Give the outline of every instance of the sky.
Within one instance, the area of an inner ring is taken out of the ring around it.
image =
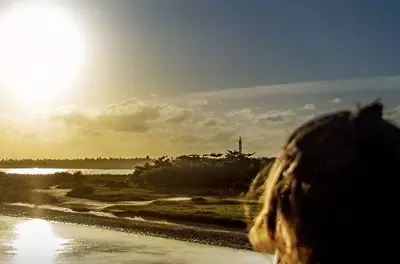
[[[366,0],[362,1],[342,0],[331,1],[259,0],[246,1],[234,0],[164,0],[132,0],[98,1],[60,0],[51,2],[72,13],[83,30],[87,49],[85,65],[69,93],[45,104],[27,107],[7,98],[9,88],[2,86],[0,104],[0,158],[58,158],[110,156],[154,156],[196,153],[223,152],[237,147],[237,138],[243,136],[244,150],[260,156],[275,156],[290,132],[307,120],[326,112],[352,108],[358,103],[365,103],[380,97],[386,106],[387,116],[396,121],[400,107],[400,62],[398,58],[400,43],[400,2],[394,0],[378,1]],[[7,12],[14,1],[0,0],[0,12]]]

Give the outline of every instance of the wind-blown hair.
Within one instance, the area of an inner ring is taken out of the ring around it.
[[[399,198],[400,129],[382,118],[383,106],[378,101],[354,111],[345,111],[329,114],[315,119],[298,128],[290,137],[270,170],[261,171],[255,180],[255,184],[250,190],[250,194],[257,192],[256,184],[265,179],[261,200],[263,207],[252,224],[249,234],[250,241],[255,250],[268,253],[279,252],[280,263],[293,264],[368,263],[393,263],[394,258],[398,258],[394,247],[398,242],[398,224],[400,224],[397,209],[400,205]],[[396,240],[395,244],[386,238],[392,235]]]

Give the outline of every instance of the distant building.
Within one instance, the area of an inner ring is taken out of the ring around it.
[[[238,150],[241,155],[243,150],[242,147],[242,143],[243,145],[242,139],[243,138],[239,137],[239,141],[238,146],[239,146]]]

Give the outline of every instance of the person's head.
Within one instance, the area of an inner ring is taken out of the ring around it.
[[[383,106],[377,102],[361,108],[354,112],[346,111],[334,113],[317,118],[300,127],[290,136],[281,153],[270,170],[260,172],[259,177],[267,175],[262,196],[263,208],[254,222],[249,234],[250,241],[256,250],[268,253],[278,252],[280,263],[295,264],[360,263],[385,263],[384,259],[397,258],[397,252],[392,250],[397,243],[387,240],[388,235],[398,233],[397,224],[400,224],[397,209],[399,205],[400,189],[398,185],[400,173],[400,130],[382,118]]]

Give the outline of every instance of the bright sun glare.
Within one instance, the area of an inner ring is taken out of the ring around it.
[[[63,252],[69,241],[58,236],[54,231],[51,224],[43,220],[37,219],[21,222],[15,226],[16,240],[12,244],[15,255],[15,263],[36,263],[49,264],[54,263],[57,253]]]
[[[0,16],[0,86],[22,103],[31,103],[35,104],[44,103],[62,96],[70,89],[84,63],[85,53],[85,37],[82,26],[78,23],[72,13],[67,10],[52,4],[29,1],[25,3],[13,4]]]

